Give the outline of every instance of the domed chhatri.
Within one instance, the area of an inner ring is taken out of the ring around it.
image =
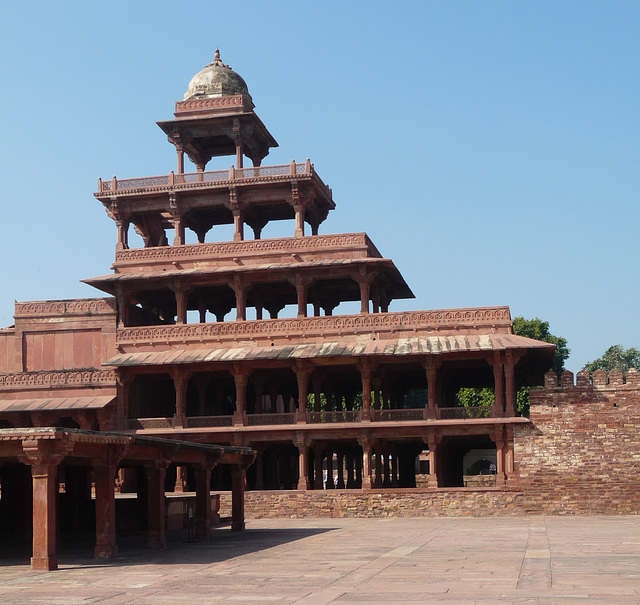
[[[247,85],[243,78],[234,71],[220,59],[220,49],[216,49],[213,61],[191,79],[187,91],[184,96],[185,101],[190,99],[199,98],[216,98],[237,95],[246,95],[250,97]]]

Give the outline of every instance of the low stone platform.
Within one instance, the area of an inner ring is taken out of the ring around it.
[[[234,534],[223,527],[214,531],[210,542],[187,543],[186,536],[176,534],[163,551],[144,550],[122,543],[119,558],[108,562],[99,562],[77,548],[73,551],[60,548],[58,572],[30,572],[28,564],[0,558],[0,602],[14,604],[71,604],[82,603],[154,605],[185,603],[192,605],[216,603],[339,604],[425,604],[492,605],[497,603],[637,605],[640,601],[640,516],[600,517],[516,517],[463,518],[264,520],[248,522],[246,532]]]

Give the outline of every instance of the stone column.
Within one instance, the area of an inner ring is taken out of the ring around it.
[[[177,174],[184,174],[184,152],[182,147],[176,145],[177,155]]]
[[[246,292],[245,287],[240,276],[235,276],[233,284],[233,288],[235,292],[236,302],[236,306],[237,314],[236,318],[238,321],[242,320],[242,321],[246,320]]]
[[[371,444],[368,438],[359,439],[363,451],[362,464],[362,489],[368,490],[372,488],[371,469]]]
[[[362,406],[361,420],[366,422],[371,420],[371,394],[372,370],[370,362],[366,359],[361,359],[360,367],[362,386]]]
[[[365,314],[369,314],[369,301],[370,285],[367,276],[360,276],[358,280],[359,288],[360,288],[361,308],[360,313]]]
[[[123,220],[116,220],[117,234],[117,240],[116,251],[128,249],[128,237],[129,221]]]
[[[31,468],[33,487],[33,536],[31,570],[57,570],[56,541],[56,507],[57,485],[57,464],[32,464]]]
[[[21,462],[31,466],[32,484],[32,521],[33,531],[31,569],[48,571],[57,569],[56,545],[56,523],[57,473],[59,464],[67,453],[73,449],[73,443],[63,442],[54,442],[49,440],[25,439],[22,443],[23,453],[18,456]]]
[[[351,489],[355,487],[354,468],[354,459],[352,455],[348,454],[347,453],[346,458],[347,479],[346,486],[347,489]]]
[[[336,488],[333,479],[333,451],[327,447],[326,451],[326,458],[327,476],[325,485],[325,489],[329,490]]]
[[[377,488],[381,487],[383,483],[382,476],[382,461],[380,444],[376,442],[375,451],[375,478],[373,482],[373,486]]]
[[[501,427],[495,430],[494,436],[494,440],[496,444],[496,486],[504,486],[505,482],[505,444],[503,428]]]
[[[149,466],[145,468],[147,477],[148,539],[148,548],[163,548],[166,543],[166,525],[165,494],[164,487],[166,471],[168,464],[167,460],[160,460],[153,466]]]
[[[303,204],[294,204],[295,218],[295,230],[294,237],[304,237],[304,221],[305,209]]]
[[[314,477],[313,488],[316,490],[321,490],[323,486],[322,467],[323,452],[320,445],[316,444],[314,447]]]
[[[441,440],[440,436],[434,433],[430,433],[425,440],[428,445],[429,451],[429,469],[428,488],[437,488],[439,484],[437,468],[438,467],[437,448]]]
[[[93,468],[93,476],[95,487],[96,542],[95,553],[95,558],[115,558],[118,553],[116,538],[115,493],[115,477],[117,470],[116,458],[108,455],[101,459],[94,461]]]
[[[390,487],[391,483],[390,471],[390,467],[389,460],[390,456],[388,451],[385,451],[383,455],[383,472],[384,476],[383,483],[385,487]]]
[[[391,487],[397,487],[398,483],[398,459],[396,454],[391,454]]]
[[[232,484],[232,516],[231,531],[242,531],[245,529],[244,510],[244,500],[245,482],[246,470],[239,465],[234,465],[231,472]]]
[[[233,241],[244,241],[244,229],[243,214],[241,208],[234,208],[232,211],[234,223],[234,230]]]
[[[189,289],[182,284],[176,283],[172,288],[176,298],[176,307],[177,311],[176,318],[176,324],[183,325],[187,323],[187,304]]]
[[[173,421],[173,428],[181,428],[186,426],[186,397],[189,379],[188,375],[179,371],[175,371],[172,376],[173,378],[176,397],[176,409]]]
[[[297,304],[298,309],[297,312],[297,317],[307,317],[307,299],[309,284],[309,279],[296,274],[294,279],[290,279],[290,283],[296,288]]]
[[[492,414],[495,417],[504,417],[504,396],[503,379],[504,369],[502,360],[499,352],[496,352],[494,357],[493,366],[495,389],[495,402],[493,407]]]
[[[345,489],[344,474],[344,455],[341,451],[337,451],[337,483],[336,485],[337,489]]]
[[[245,425],[246,407],[246,395],[248,380],[248,375],[238,368],[234,368],[234,378],[236,394],[236,410],[233,416],[233,425]]]
[[[255,489],[260,490],[264,489],[264,451],[261,449],[257,449],[256,462],[256,476]]]
[[[195,530],[196,536],[202,539],[209,539],[211,527],[211,500],[210,487],[212,467],[206,466],[195,467],[196,488],[195,509]]]
[[[309,380],[311,372],[311,368],[308,364],[300,363],[296,363],[296,374],[298,386],[298,411],[296,417],[296,422],[301,423],[307,423],[307,410],[308,388]]]
[[[512,417],[516,415],[515,408],[515,386],[514,381],[515,365],[515,361],[510,351],[508,351],[506,355],[506,362],[504,366],[505,380],[505,416]]]
[[[299,475],[297,487],[298,490],[309,490],[308,469],[308,446],[303,435],[296,435],[296,445],[298,449],[299,457]]]
[[[176,481],[174,487],[174,493],[183,493],[186,491],[187,483],[187,467],[183,465],[178,465],[176,468]]]
[[[437,418],[439,404],[438,397],[438,384],[437,380],[438,374],[438,370],[441,364],[440,360],[437,359],[432,356],[428,356],[425,362],[425,366],[428,388],[428,399],[427,406],[425,410],[425,415],[427,419],[433,419]]]

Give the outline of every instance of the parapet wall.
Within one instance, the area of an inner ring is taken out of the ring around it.
[[[631,368],[625,380],[621,371],[613,371],[608,375],[602,371],[597,371],[591,376],[585,369],[578,373],[575,382],[572,372],[564,372],[560,379],[553,373],[545,374],[545,387],[531,391],[531,425],[516,425],[514,453],[520,487],[523,493],[524,511],[531,513],[556,514],[589,513],[594,514],[640,514],[640,372]]]

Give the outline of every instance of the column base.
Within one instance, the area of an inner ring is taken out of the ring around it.
[[[159,549],[164,548],[165,544],[165,540],[161,536],[155,535],[149,535],[147,542],[148,548]]]
[[[244,531],[245,529],[245,522],[243,521],[232,521],[231,526],[231,531],[234,532]]]
[[[96,545],[94,553],[95,558],[108,559],[117,557],[118,553],[118,549],[117,545]]]
[[[49,571],[58,569],[57,556],[48,556],[46,557],[31,557],[31,570],[36,571]]]

